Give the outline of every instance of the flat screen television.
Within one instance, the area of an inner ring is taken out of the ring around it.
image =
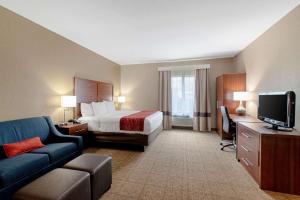
[[[267,123],[271,124],[273,129],[278,129],[278,127],[291,128],[295,127],[295,112],[296,94],[292,91],[289,91],[285,92],[280,92],[260,93],[259,95],[258,118],[259,119]]]

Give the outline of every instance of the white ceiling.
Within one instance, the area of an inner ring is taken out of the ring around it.
[[[130,64],[207,58],[226,57],[234,56],[285,15],[299,4],[300,0],[25,0],[0,0],[1,5],[30,20],[87,48],[121,65]]]

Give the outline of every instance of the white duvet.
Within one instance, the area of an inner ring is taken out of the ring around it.
[[[113,112],[104,114],[103,116],[79,117],[78,121],[88,123],[88,127],[89,131],[111,132],[120,133],[133,133],[148,134],[150,133],[162,125],[162,118],[163,120],[162,112],[158,111],[149,116],[145,118],[144,125],[144,131],[142,132],[130,131],[126,131],[120,130],[120,119],[125,116],[133,114],[138,112],[140,111],[115,111]]]

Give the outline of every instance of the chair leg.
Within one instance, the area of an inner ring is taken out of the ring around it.
[[[222,142],[220,142],[221,147],[222,146],[221,150],[223,151],[225,147],[233,146],[235,150],[236,148],[236,138],[234,135],[233,138],[232,142],[226,144],[225,142],[225,144]]]
[[[232,144],[232,142],[230,141],[223,141],[225,142],[220,142],[221,147],[222,146],[230,144]]]
[[[223,151],[225,147],[233,146],[235,149],[235,144],[232,143],[222,146],[221,150]]]

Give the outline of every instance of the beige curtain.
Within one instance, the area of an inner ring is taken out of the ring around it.
[[[211,111],[210,102],[209,81],[209,69],[196,69],[195,76],[195,96],[194,115],[193,126],[193,130],[198,131],[211,131]]]
[[[160,111],[164,112],[163,113],[163,128],[166,129],[171,129],[172,127],[172,103],[171,84],[171,71],[159,71],[159,101]]]

